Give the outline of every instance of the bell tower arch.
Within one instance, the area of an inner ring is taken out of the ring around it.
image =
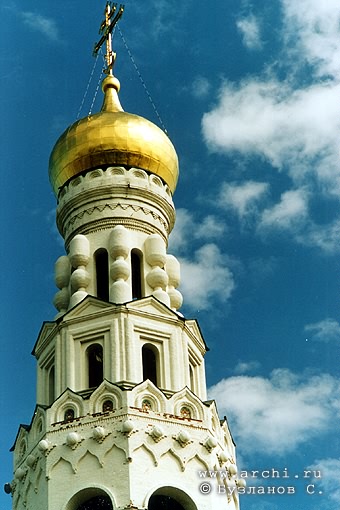
[[[87,488],[76,493],[67,504],[64,510],[114,510],[111,498],[104,490],[97,488]]]
[[[161,487],[154,491],[149,499],[147,509],[150,510],[158,510],[162,509],[167,510],[198,510],[197,506],[191,498],[182,490],[172,487]]]

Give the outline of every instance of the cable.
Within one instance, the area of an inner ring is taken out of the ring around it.
[[[102,70],[99,77],[97,84],[97,85],[93,98],[88,115],[90,115],[92,114],[92,110],[96,99],[99,88],[102,78],[103,74],[103,70]],[[104,56],[102,55],[104,62],[105,62]]]
[[[96,57],[91,73],[88,81],[84,95],[80,105],[76,119],[77,120],[79,119],[80,115],[81,112],[84,105],[85,100],[88,93],[89,88],[92,80],[93,76],[97,63],[98,58],[98,54],[97,53]],[[93,105],[93,103],[92,102],[91,109]]]
[[[149,100],[157,117],[160,124],[165,133],[167,134],[167,131],[159,113],[155,104],[149,92],[145,82],[140,72],[132,54],[129,48],[120,28],[117,24],[117,28],[128,54],[135,69],[144,89]]]

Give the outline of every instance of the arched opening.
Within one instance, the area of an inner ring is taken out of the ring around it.
[[[55,394],[55,373],[54,364],[50,369],[48,375],[48,401],[50,405],[54,402]]]
[[[183,419],[187,419],[190,420],[191,418],[191,411],[187,406],[183,406],[180,410],[180,415]]]
[[[114,407],[112,400],[107,400],[103,402],[102,408],[103,412],[109,412],[113,411]]]
[[[151,410],[152,410],[152,405],[150,401],[151,400],[145,399],[142,402],[142,408],[143,412],[147,412]]]
[[[131,270],[132,292],[132,299],[140,299],[142,296],[142,255],[140,251],[134,249],[131,252]]]
[[[95,260],[96,275],[97,297],[105,301],[109,301],[109,277],[108,256],[108,252],[104,249],[100,249],[96,251],[94,256]]]
[[[113,510],[113,505],[111,499],[105,491],[99,488],[88,487],[75,494],[67,504],[64,510]]]
[[[66,410],[64,414],[64,421],[70,422],[74,420],[75,416],[75,413],[73,409],[71,408],[70,408]]]
[[[150,344],[145,344],[142,348],[142,354],[143,376],[143,381],[148,379],[152,382],[157,386],[158,384],[158,353],[156,349]]]
[[[111,510],[113,509],[111,501],[109,497],[100,495],[101,496],[96,496],[78,506],[76,510]]]
[[[156,490],[149,499],[148,508],[147,510],[197,510],[197,507],[191,498],[183,491],[179,489],[172,487],[163,487]]]
[[[101,345],[97,344],[93,344],[87,349],[88,371],[88,387],[91,388],[99,386],[103,380],[103,350]]]

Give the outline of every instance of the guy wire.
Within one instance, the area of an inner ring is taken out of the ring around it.
[[[167,134],[167,131],[161,117],[153,100],[144,80],[141,74],[133,56],[129,48],[120,28],[117,24],[117,28],[121,37],[128,54],[133,65],[141,82],[142,85],[149,100],[157,117],[160,124],[165,133]]]

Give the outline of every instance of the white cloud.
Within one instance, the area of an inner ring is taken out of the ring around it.
[[[326,224],[322,225],[318,225],[312,222],[308,225],[304,232],[302,232],[298,235],[296,239],[299,243],[320,248],[322,251],[332,253],[339,252],[340,248],[339,242],[340,236],[340,220],[336,220],[331,223]]]
[[[322,2],[318,0],[282,0],[282,48],[280,58],[280,72],[286,72],[287,79],[280,79],[271,71],[257,77],[250,77],[239,83],[224,82],[221,88],[217,104],[202,117],[202,130],[205,141],[210,150],[242,158],[257,157],[268,162],[274,169],[288,174],[290,182],[282,192],[280,202],[262,211],[258,232],[264,233],[265,229],[284,228],[294,236],[295,241],[305,245],[318,247],[325,251],[334,252],[339,250],[340,221],[336,220],[322,225],[317,222],[317,209],[308,209],[308,202],[316,193],[338,199],[340,192],[340,182],[338,150],[338,136],[340,124],[340,67],[337,60],[340,49],[340,12],[337,0]],[[257,19],[250,16],[238,21],[238,27],[243,36],[254,33],[255,44],[258,25]],[[247,202],[242,207],[242,198],[237,206],[237,195],[231,199],[227,192],[226,204],[238,212],[241,219],[248,211]],[[260,203],[251,204],[256,208],[248,212],[259,213]],[[303,84],[299,79],[303,74]]]
[[[192,85],[192,94],[197,98],[202,99],[200,98],[205,98],[209,93],[211,89],[210,81],[206,78],[201,76],[197,76],[199,77],[196,77]]]
[[[195,224],[192,214],[188,210],[183,208],[178,208],[180,209],[176,209],[176,220],[174,228],[171,233],[169,237],[169,250],[175,252],[179,252],[184,251],[187,247],[189,240],[189,234],[193,231]]]
[[[172,42],[176,43],[180,43],[182,39],[181,34],[182,26],[181,22],[188,14],[188,10],[190,6],[191,0],[187,0],[181,3],[181,7],[179,10],[176,0],[152,0],[144,4],[136,2],[135,10],[142,16],[145,23],[150,23],[150,29],[146,30],[145,33],[150,41],[150,37],[157,39],[162,36],[165,35],[172,38]]]
[[[207,240],[218,239],[226,233],[227,229],[226,225],[220,219],[213,215],[209,215],[204,217],[202,221],[198,224],[193,234],[194,238],[202,240]]]
[[[335,253],[340,251],[339,239],[340,235],[340,219],[326,224],[318,224],[314,222],[309,213],[309,200],[312,194],[307,188],[302,188],[283,192],[278,203],[264,208],[263,200],[268,198],[269,184],[250,181],[239,184],[233,183],[223,183],[216,204],[222,208],[233,210],[237,213],[244,226],[250,217],[257,232],[263,236],[272,232],[284,230],[291,235],[296,242],[303,245],[318,248],[324,252]],[[275,261],[255,260],[251,269],[254,276],[260,276],[272,272]],[[216,234],[219,227],[216,223]]]
[[[174,229],[169,238],[169,251],[184,255],[179,258],[181,266],[181,284],[180,288],[183,295],[185,304],[195,309],[208,309],[213,307],[213,303],[217,300],[224,303],[228,300],[235,286],[233,274],[230,268],[236,262],[231,262],[227,256],[221,253],[217,245],[208,241],[219,238],[226,233],[226,225],[213,215],[208,215],[199,222],[187,209],[181,208],[176,211],[176,221]],[[205,243],[198,248],[194,246],[201,243]]]
[[[340,12],[338,0],[328,0],[323,2],[319,0],[282,0],[287,44],[294,44],[296,50],[294,53],[294,58],[300,61],[305,60],[314,65],[318,75],[329,75],[340,78],[340,69],[338,56],[340,52]]]
[[[332,458],[316,460],[314,464],[306,469],[318,472],[319,470],[321,473],[321,478],[316,478],[315,481],[317,485],[318,491],[321,487],[327,496],[327,510],[338,510],[340,502],[340,487],[339,483],[340,477],[340,459]]]
[[[157,36],[170,30],[174,27],[175,23],[173,16],[171,12],[171,7],[166,0],[159,0],[156,2],[154,2],[153,15],[154,13],[153,30],[153,36],[158,35]]]
[[[284,192],[281,196],[280,202],[272,207],[264,210],[262,216],[259,226],[261,228],[265,228],[294,229],[299,228],[305,221],[308,215],[308,211],[307,196],[305,190],[293,190]]]
[[[260,49],[262,46],[261,36],[260,32],[260,28],[258,20],[253,14],[238,20],[236,24],[237,27],[242,36],[243,42],[246,47],[253,50],[256,49]]]
[[[54,20],[41,15],[37,13],[26,11],[28,12],[22,12],[21,16],[25,24],[34,30],[41,33],[49,39],[56,42],[59,38],[59,34],[57,26]]]
[[[329,375],[311,376],[304,377],[296,375],[287,369],[276,369],[271,374],[269,378],[261,377],[237,376],[222,380],[209,389],[209,397],[217,400],[220,413],[228,416],[231,426],[241,450],[251,453],[284,454],[295,450],[299,445],[308,441],[326,431],[336,416],[336,399],[338,399],[340,386],[339,381]]]
[[[185,304],[197,309],[209,309],[213,307],[216,299],[223,303],[228,300],[235,286],[233,274],[228,267],[228,258],[221,253],[218,247],[214,244],[206,244],[197,250],[194,255],[194,260],[180,259],[181,267],[181,290],[183,294]]]
[[[218,198],[218,204],[222,207],[234,210],[241,218],[254,211],[256,204],[266,193],[268,189],[268,185],[267,183],[251,181],[247,181],[242,183],[223,183]]]
[[[332,341],[339,342],[340,340],[340,326],[339,322],[331,318],[327,318],[323,320],[316,323],[312,323],[305,326],[305,331],[311,334],[312,339],[324,342],[334,342]]]
[[[286,169],[296,184],[303,183],[306,176],[315,173],[320,182],[328,185],[328,190],[339,189],[338,164],[338,152],[339,112],[337,107],[340,90],[340,85],[332,82],[315,84],[303,89],[294,90],[286,83],[282,83],[274,79],[266,81],[249,79],[238,86],[225,82],[220,92],[219,103],[214,109],[203,116],[202,123],[203,134],[206,142],[212,150],[223,152],[237,152],[247,155],[256,155],[264,158],[279,170]]]
[[[261,366],[261,365],[258,361],[254,361],[244,362],[239,361],[235,367],[234,369],[234,373],[237,374],[245,374],[251,372],[257,371]]]
[[[304,194],[303,190],[297,190],[284,192],[281,197],[281,201],[272,207],[264,210],[257,226],[258,231],[261,235],[266,234],[276,229],[279,230],[285,229],[293,238],[299,244],[320,249],[326,253],[334,254],[340,251],[339,239],[340,237],[340,220],[336,220],[330,223],[324,224],[319,224],[315,223],[308,213],[308,206],[307,202],[309,193]]]
[[[213,215],[207,215],[200,221],[196,220],[191,212],[183,208],[176,209],[176,219],[175,226],[169,238],[169,250],[176,252],[184,252],[192,248],[193,240],[204,241],[208,241],[219,238],[226,233],[227,227],[221,219]]]

